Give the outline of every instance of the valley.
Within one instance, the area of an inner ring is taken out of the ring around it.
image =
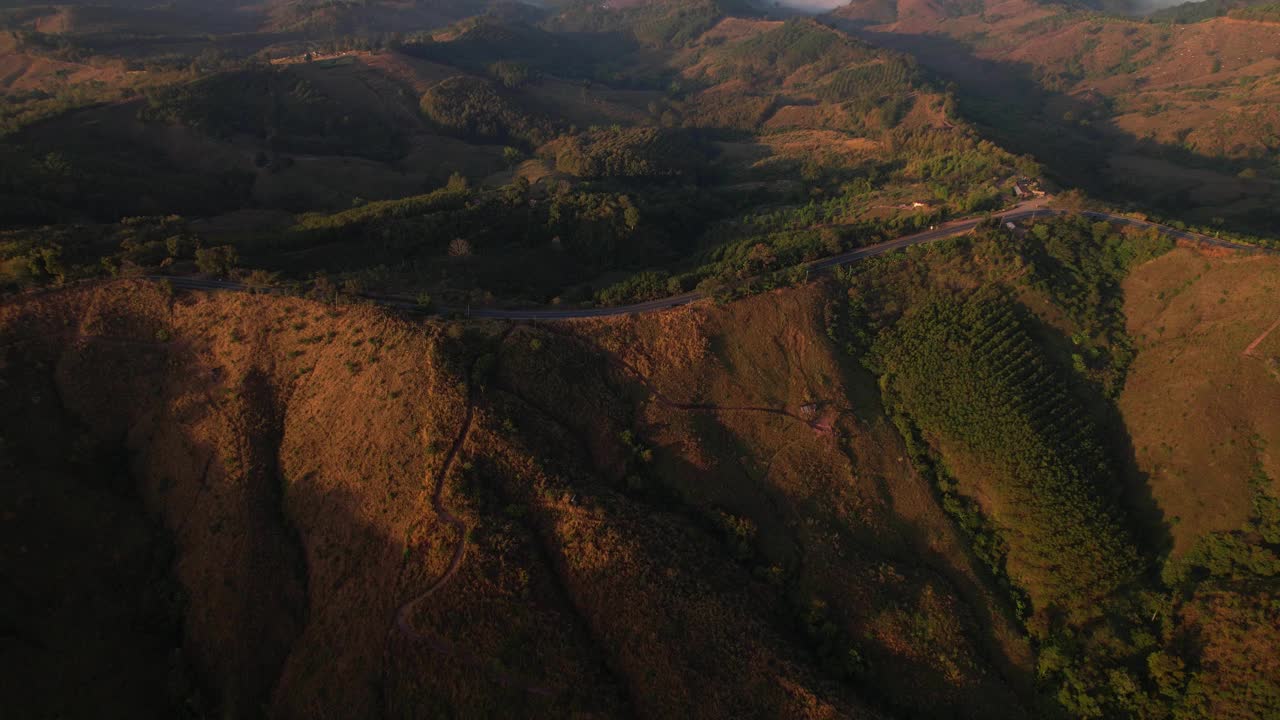
[[[0,6],[0,538],[0,705],[23,717],[352,718],[1260,718],[1280,710],[1280,459],[1280,238],[1276,236],[1278,26],[1268,2],[1211,0],[1155,10],[1117,2],[855,0],[808,8],[731,0],[347,0],[11,2]]]

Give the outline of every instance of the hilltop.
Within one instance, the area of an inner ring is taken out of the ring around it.
[[[407,713],[424,702],[492,709],[528,696],[533,717],[589,709],[604,715],[692,711],[731,716],[747,708],[785,715],[880,716],[875,707],[974,707],[1015,713],[1021,702],[1002,674],[1026,671],[1027,652],[921,480],[902,459],[891,430],[868,409],[841,419],[843,365],[822,339],[820,293],[810,290],[708,313],[701,310],[628,323],[587,326],[568,335],[538,327],[412,325],[365,309],[256,298],[167,296],[153,285],[121,283],[108,288],[46,296],[5,308],[4,341],[8,392],[6,446],[20,497],[37,477],[59,477],[67,513],[111,482],[153,520],[132,522],[171,543],[180,587],[170,627],[148,642],[135,671],[164,667],[170,642],[184,647],[193,680],[173,703],[206,702],[228,709],[266,705],[282,715]],[[406,637],[392,626],[398,606],[429,588],[462,538],[439,519],[431,500],[435,473],[445,473],[443,504],[468,525],[466,560],[445,588],[416,606],[411,623],[426,639]],[[793,413],[697,411],[643,398],[650,394],[712,406],[761,405]],[[809,317],[782,349],[760,344],[795,317]],[[794,386],[784,391],[759,381],[786,358]],[[71,629],[108,618],[54,616],[36,627]],[[116,479],[91,480],[84,469],[108,456]],[[718,376],[716,387],[690,395],[692,377]],[[849,433],[851,456],[826,424],[836,421]],[[798,419],[804,405],[821,403],[821,422]],[[20,616],[26,627],[42,615],[37,603]],[[557,401],[568,382],[580,408]],[[57,450],[70,442],[83,449],[70,460]],[[658,662],[657,657],[685,657],[683,668]],[[461,454],[450,462],[448,448],[461,435]],[[24,565],[23,585],[44,571]]]

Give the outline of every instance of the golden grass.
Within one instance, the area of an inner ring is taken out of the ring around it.
[[[1192,249],[1179,249],[1137,269],[1124,285],[1129,331],[1138,341],[1139,352],[1119,403],[1133,441],[1140,469],[1147,474],[1151,491],[1171,526],[1176,552],[1186,551],[1197,537],[1214,530],[1236,530],[1249,518],[1251,489],[1247,483],[1259,461],[1271,478],[1280,478],[1280,457],[1273,449],[1280,446],[1280,381],[1271,370],[1280,354],[1280,337],[1269,337],[1248,357],[1241,353],[1280,316],[1280,259],[1238,255],[1211,259]]]
[[[0,339],[35,338],[20,359],[42,358],[69,412],[89,423],[104,442],[125,442],[144,498],[175,538],[178,578],[189,594],[187,642],[203,675],[241,707],[258,701],[286,715],[368,714],[382,702],[390,715],[410,715],[425,702],[486,713],[525,703],[533,714],[562,716],[571,712],[738,716],[752,710],[787,717],[869,716],[866,694],[924,714],[958,706],[980,715],[1019,716],[1019,678],[1030,672],[1030,655],[875,404],[873,382],[835,354],[821,327],[825,288],[814,285],[733,303],[580,326],[573,336],[520,327],[499,347],[494,327],[474,324],[463,334],[395,319],[368,307],[329,307],[301,299],[222,294],[170,296],[154,284],[120,283],[24,299],[0,309]],[[470,357],[493,352],[498,370],[478,381],[473,427],[446,481],[443,503],[470,527],[466,558],[450,584],[414,610],[413,624],[433,640],[417,644],[388,631],[395,609],[439,578],[460,538],[433,513],[429,484],[463,416]],[[791,624],[815,600],[871,664],[863,681],[843,686],[813,661],[809,642]],[[643,382],[675,401],[775,408],[795,415],[816,404],[815,424],[773,412],[688,412],[656,400]],[[748,558],[736,557],[711,523],[724,512],[757,527]],[[641,468],[620,436],[627,430],[654,454]],[[652,492],[632,490],[626,476],[643,473]],[[776,566],[786,586],[764,579]]]
[[[425,581],[451,549],[445,530],[433,524],[422,481],[434,458],[420,437],[449,437],[461,413],[457,380],[442,366],[434,335],[363,308],[333,309],[302,300],[223,295],[169,299],[155,284],[124,284],[42,297],[4,308],[0,334],[36,340],[22,350],[57,368],[55,377],[64,406],[104,443],[125,442],[143,499],[171,533],[178,552],[174,571],[189,595],[186,645],[205,678],[226,693],[228,707],[248,707],[267,700],[280,713],[320,717],[339,707],[358,714],[373,710],[376,698],[363,673],[379,665],[392,609]],[[426,563],[407,563],[403,550],[408,539],[423,539],[429,551]]]
[[[872,671],[889,695],[922,712],[959,704],[978,712],[1017,713],[1015,694],[992,673],[1015,679],[1030,669],[1030,649],[989,591],[927,483],[914,472],[897,435],[876,404],[872,380],[835,353],[822,325],[823,285],[811,285],[753,297],[721,308],[691,309],[595,325],[589,332],[595,341],[639,370],[667,400],[730,407],[780,408],[801,416],[809,405],[835,428],[831,434],[792,417],[757,411],[689,412],[651,398],[641,407],[640,426],[655,448],[655,472],[680,495],[697,506],[751,519],[756,529],[760,565],[802,569],[794,581],[800,591],[826,601],[838,623],[853,636],[867,638],[873,668],[895,668],[895,673]]]

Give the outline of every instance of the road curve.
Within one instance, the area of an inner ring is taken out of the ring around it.
[[[628,305],[593,308],[563,309],[540,308],[520,309],[486,308],[440,308],[441,314],[457,314],[479,319],[555,321],[612,317],[649,313],[678,307],[706,299],[708,294],[697,291]],[[1070,211],[1044,208],[1038,200],[1019,205],[995,217],[1001,222],[1006,222],[1077,213],[1086,217],[1144,229],[1154,229],[1176,239],[1229,249],[1272,254],[1280,253],[1279,250],[1238,243],[1151,222],[1099,211]],[[927,231],[904,236],[882,243],[857,249],[800,265],[812,272],[818,272],[912,246],[926,244],[962,235],[976,228],[985,218],[966,218],[943,223]],[[143,276],[148,280],[169,282],[176,288],[197,290],[284,293],[283,288],[257,287],[229,281],[167,276]],[[380,305],[408,310],[416,309],[416,304],[406,298],[373,294],[361,296]]]

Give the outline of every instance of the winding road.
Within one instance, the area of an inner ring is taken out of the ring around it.
[[[708,298],[708,293],[694,291],[634,304],[608,307],[563,309],[549,308],[440,308],[440,314],[458,314],[478,319],[557,321],[612,317],[650,313],[687,305]],[[1278,254],[1279,250],[1238,243],[1147,221],[1099,211],[1069,211],[1045,207],[1046,199],[1042,198],[1022,203],[996,216],[1000,223],[1063,215],[1075,214],[1141,229],[1154,229],[1175,239],[1228,249],[1270,254]],[[962,235],[975,229],[985,219],[971,217],[946,222],[926,231],[904,236],[879,244],[860,248],[800,265],[812,272],[819,272],[912,246],[926,244]],[[281,288],[260,287],[229,281],[186,277],[158,276],[143,276],[148,280],[169,282],[176,288],[195,290],[283,293]],[[365,293],[362,297],[381,305],[409,310],[417,309],[416,302],[400,297]]]

